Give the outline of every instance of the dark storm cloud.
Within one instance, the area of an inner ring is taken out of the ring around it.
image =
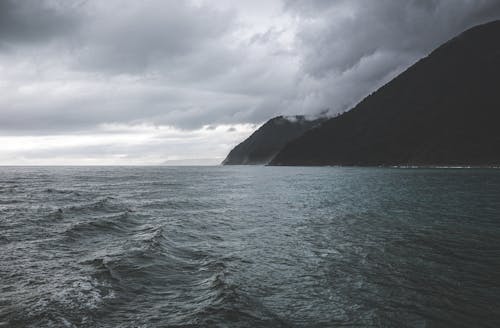
[[[342,73],[356,65],[364,58],[374,55],[377,51],[408,54],[425,54],[447,39],[473,25],[500,17],[500,2],[495,0],[484,1],[456,0],[420,0],[338,1],[322,0],[308,1],[290,0],[287,7],[299,14],[303,13],[314,22],[305,23],[298,36],[305,48],[304,69],[313,75],[322,76],[332,71]]]
[[[221,114],[230,116],[248,106],[248,100],[231,92],[226,95],[206,89],[202,84],[210,83],[214,87],[224,89],[223,82],[215,79],[227,71],[231,73],[242,57],[240,50],[230,50],[224,37],[233,31],[229,28],[234,25],[234,13],[184,1],[110,1],[66,2],[43,1],[15,2],[2,2],[3,41],[16,51],[4,53],[0,58],[0,63],[10,67],[11,78],[7,87],[9,96],[0,101],[0,108],[4,118],[0,123],[3,134],[26,134],[61,133],[68,131],[89,130],[102,123],[127,122],[131,123],[142,122],[173,125],[183,128],[197,128],[214,119],[220,123]]]
[[[308,75],[325,86],[337,88],[337,92],[324,92],[322,101],[335,112],[347,109],[357,101],[419,58],[426,55],[433,49],[453,36],[474,25],[500,18],[500,2],[495,0],[381,0],[377,1],[345,0],[287,0],[285,8],[303,20],[297,35],[300,45],[303,74]]]
[[[113,0],[99,1],[27,0],[23,1],[3,0],[0,4],[0,121],[0,135],[40,135],[101,133],[102,124],[169,126],[185,131],[224,124],[260,123],[278,114],[318,114],[326,111],[333,115],[348,109],[437,46],[473,25],[500,18],[500,0],[297,0],[235,1]],[[226,125],[223,132],[234,136],[232,129]]]
[[[80,23],[80,18],[78,10],[82,2],[53,2],[34,0],[17,1],[13,0],[2,0],[0,3],[0,46],[5,47],[14,44],[40,43],[70,33],[76,29]]]

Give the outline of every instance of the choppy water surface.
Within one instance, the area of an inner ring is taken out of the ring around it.
[[[13,327],[324,327],[348,326],[375,327],[500,327],[500,170],[225,167],[197,168],[147,167],[43,167],[39,168],[3,167],[0,171],[0,326]]]

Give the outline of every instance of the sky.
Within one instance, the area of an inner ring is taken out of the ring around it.
[[[472,26],[500,18],[500,1],[494,0],[198,0],[0,0],[0,165],[211,165],[220,163],[231,148],[251,134],[260,124],[277,115],[335,115],[348,109],[444,42]]]

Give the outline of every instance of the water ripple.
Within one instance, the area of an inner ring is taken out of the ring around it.
[[[500,327],[500,193],[500,170],[467,170],[228,167],[201,168],[135,167],[126,168],[0,167],[0,327],[386,327]]]

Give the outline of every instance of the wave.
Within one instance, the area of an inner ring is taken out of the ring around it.
[[[115,298],[115,293],[106,282],[94,278],[83,274],[79,274],[65,275],[60,273],[50,277],[46,277],[37,283],[33,290],[33,294],[23,296],[23,300],[19,302],[3,303],[0,312],[0,323],[2,323],[2,315],[9,314],[10,318],[6,326],[11,327],[61,327],[96,326],[92,316],[102,310],[103,304]]]
[[[71,224],[63,233],[69,237],[94,236],[97,234],[101,235],[111,233],[129,233],[136,223],[132,220],[129,212],[121,212],[121,213],[105,216],[95,218],[91,221],[84,221]],[[62,216],[64,212],[56,212]]]
[[[50,194],[60,194],[67,195],[69,194],[77,196],[82,196],[82,193],[78,191],[69,189],[64,189],[50,188],[46,188],[43,192]]]
[[[0,205],[10,205],[19,204],[24,202],[24,200],[20,199],[11,198],[9,199],[0,199]]]
[[[95,270],[93,276],[102,280],[106,281],[115,282],[115,283],[120,282],[121,279],[119,273],[115,272],[112,260],[105,258],[93,258],[95,259],[81,261],[80,264],[92,266]]]
[[[169,304],[169,310],[177,314],[169,319],[169,326],[191,324],[198,326],[210,326],[231,322],[242,326],[245,321],[277,327],[291,326],[264,306],[244,293],[231,278],[230,262],[237,258],[217,258],[203,250],[183,246],[168,238],[167,226],[136,226],[136,233],[130,237],[126,247],[119,253],[111,254],[96,252],[96,257],[79,262],[83,265],[92,268],[94,278],[100,281],[107,281],[115,291],[116,299],[123,306],[135,308],[139,312],[150,312],[149,304],[156,302]]]
[[[71,205],[61,209],[64,211],[82,212],[92,210],[100,210],[104,211],[121,210],[126,209],[124,205],[116,201],[115,197],[108,196],[96,200],[91,202],[74,205]]]
[[[208,286],[211,297],[209,304],[196,312],[194,321],[201,326],[226,325],[242,327],[252,327],[256,326],[267,327],[292,327],[291,323],[282,318],[263,304],[243,291],[238,284],[231,280],[231,275],[225,262],[215,261],[208,263],[208,267],[216,272],[211,277],[204,282]]]

